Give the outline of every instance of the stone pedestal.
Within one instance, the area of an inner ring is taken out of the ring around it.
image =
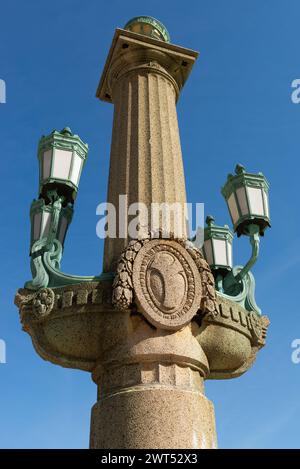
[[[93,406],[91,425],[91,448],[211,448],[216,446],[213,405],[204,395],[204,379],[208,373],[208,363],[201,347],[193,335],[189,325],[176,333],[152,328],[138,315],[132,319],[134,330],[123,345],[110,353],[106,361],[102,361],[94,370],[93,377],[98,386],[98,402]]]
[[[171,448],[197,448],[203,449],[216,447],[215,419],[213,405],[200,390],[201,388],[198,383],[181,386],[175,383],[179,374],[179,380],[187,382],[191,380],[190,369],[181,368],[176,365],[157,365],[157,373],[162,376],[160,380],[162,384],[141,384],[118,391],[99,400],[94,406],[92,410],[90,447],[111,449],[118,448],[153,448],[158,449]],[[150,374],[155,372],[150,365],[143,370]]]
[[[47,288],[35,293],[21,288],[16,297],[23,328],[31,337],[37,353],[44,359],[68,368],[75,368],[91,372],[98,389],[98,399],[92,410],[90,444],[92,448],[215,448],[217,443],[216,438],[213,406],[204,395],[204,379],[227,379],[239,376],[251,367],[259,350],[265,342],[268,319],[264,316],[260,318],[230,301],[217,297],[214,309],[206,314],[204,302],[189,324],[174,331],[155,327],[140,313],[133,308],[125,310],[116,309],[112,303],[113,289],[111,282],[97,282],[51,289]]]

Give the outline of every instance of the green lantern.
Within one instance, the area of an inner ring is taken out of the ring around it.
[[[232,268],[232,248],[233,234],[227,225],[223,226],[219,226],[215,225],[213,216],[208,216],[206,219],[207,226],[204,230],[204,238],[203,253],[206,260],[213,271],[230,271]]]
[[[257,225],[259,228],[259,233],[262,237],[266,228],[270,226],[269,205],[268,197],[269,185],[265,177],[262,173],[253,174],[247,173],[242,165],[237,165],[235,169],[235,175],[229,175],[227,181],[221,191],[227,203],[234,228],[238,236],[244,234],[249,236],[249,225]]]
[[[73,208],[69,205],[61,208],[57,222],[55,224],[55,213],[57,210],[56,206],[52,204],[46,204],[43,198],[32,202],[30,211],[31,227],[31,248],[35,242],[43,239],[46,241],[50,235],[50,231],[54,230],[53,234],[54,238],[58,239],[63,247],[66,234],[72,219],[73,213]]]
[[[166,42],[170,42],[170,37],[168,32],[165,26],[161,22],[154,18],[150,16],[138,16],[140,17],[135,17],[128,21],[124,27],[124,29],[137,33],[151,37],[155,39],[161,40]]]
[[[74,135],[68,127],[59,132],[55,130],[48,136],[43,136],[39,142],[38,151],[39,164],[40,168],[39,189],[40,196],[44,198],[47,203],[49,202],[48,192],[55,190],[59,197],[64,197],[64,205],[74,202],[77,192],[82,170],[87,157],[88,149],[88,145],[82,142],[78,135]]]

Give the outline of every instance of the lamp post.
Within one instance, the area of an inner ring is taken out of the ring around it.
[[[64,243],[68,228],[72,220],[73,214],[73,208],[79,185],[81,173],[87,158],[88,145],[83,142],[78,135],[73,134],[70,128],[66,127],[60,131],[53,130],[50,135],[41,137],[38,147],[39,173],[39,198],[32,202],[30,211],[31,229],[31,243],[30,247],[32,280],[25,283],[26,288],[33,290],[47,287],[88,282],[100,278],[96,276],[79,276],[64,274],[60,269],[60,263],[62,256]]]
[[[223,227],[215,225],[213,216],[209,216],[206,218],[207,226],[204,231],[204,237],[203,254],[211,269],[215,277],[217,289],[221,291],[223,287],[222,284],[223,276],[232,270],[232,247],[233,235],[228,226],[226,225]]]
[[[216,226],[214,222],[214,218],[211,216],[206,217],[207,227],[204,231],[204,245],[203,249],[205,258],[213,271],[232,270],[232,247],[233,235],[228,226],[226,224],[224,227]]]
[[[216,281],[216,288],[219,294],[232,299],[250,311],[261,314],[260,308],[256,304],[254,296],[255,280],[250,270],[257,260],[259,253],[260,236],[264,235],[266,228],[270,226],[268,193],[269,189],[269,184],[262,173],[255,174],[246,172],[244,167],[238,163],[235,170],[235,175],[229,175],[225,184],[221,191],[227,203],[234,229],[238,237],[242,235],[249,237],[252,250],[250,260],[243,266],[232,266],[232,242],[233,236],[227,225],[220,227],[215,225],[213,217],[209,216],[206,220],[208,226],[205,230],[205,238],[203,250],[204,256],[211,268]]]
[[[244,167],[238,164],[235,169],[236,175],[229,175],[226,183],[222,189],[222,194],[226,200],[233,224],[238,236],[245,235],[251,235],[253,229],[248,227],[255,224],[258,228],[257,232],[263,237],[266,228],[270,226],[268,194],[269,185],[266,179],[262,173],[254,174],[246,172]]]
[[[239,376],[250,368],[258,351],[265,343],[268,319],[260,315],[253,296],[254,279],[249,269],[257,255],[258,238],[269,224],[266,181],[262,175],[251,175],[239,167],[236,176],[230,176],[223,191],[231,211],[235,232],[249,236],[253,247],[253,254],[246,266],[238,269],[232,265],[232,234],[228,227],[217,227],[212,217],[208,217],[203,254],[186,238],[185,205],[185,184],[176,108],[176,102],[198,56],[197,52],[172,44],[166,28],[158,21],[150,17],[141,16],[129,21],[124,29],[116,30],[97,91],[99,100],[114,104],[114,120],[111,146],[108,200],[118,210],[119,194],[127,195],[127,207],[141,201],[150,212],[153,203],[180,204],[179,217],[172,220],[167,237],[163,219],[159,218],[158,236],[152,236],[150,219],[143,236],[135,238],[105,238],[103,273],[98,276],[82,277],[61,272],[60,263],[65,236],[70,223],[81,172],[87,156],[87,145],[67,128],[42,138],[39,145],[40,176],[39,197],[31,206],[31,266],[33,279],[17,292],[15,301],[19,308],[23,329],[30,334],[36,350],[44,359],[68,368],[76,368],[90,372],[98,388],[97,401],[92,409],[90,441],[90,448],[215,448],[217,444],[213,404],[205,397],[204,382],[208,379],[226,379]],[[177,225],[181,227],[182,237],[175,236]]]
[[[55,130],[48,136],[43,136],[39,142],[38,155],[40,170],[40,176],[39,189],[40,195],[48,201],[50,200],[49,191],[55,190],[59,196],[63,197],[65,202],[74,203],[75,198],[77,193],[82,169],[86,160],[88,149],[88,145],[83,143],[78,136],[73,134],[70,128],[67,127],[59,132]]]

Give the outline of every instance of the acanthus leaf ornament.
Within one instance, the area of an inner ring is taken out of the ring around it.
[[[37,319],[41,319],[44,318],[50,314],[54,304],[55,296],[53,290],[49,288],[43,288],[38,291],[33,300],[33,302],[32,309],[34,314]]]

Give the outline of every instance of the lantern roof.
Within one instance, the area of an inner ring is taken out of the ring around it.
[[[43,151],[48,147],[55,146],[67,150],[75,150],[81,157],[86,158],[88,151],[88,144],[84,143],[79,136],[73,133],[70,127],[66,127],[59,131],[55,129],[47,136],[43,135],[40,140],[38,147],[38,157],[41,151]]]
[[[221,190],[222,195],[227,199],[230,197],[231,193],[235,191],[237,188],[242,187],[248,186],[253,187],[259,187],[265,189],[267,192],[269,189],[269,184],[263,173],[259,172],[260,173],[248,173],[243,165],[237,163],[235,170],[235,175],[231,174],[228,175],[227,180],[225,184]]]
[[[233,234],[228,225],[220,226],[216,225],[215,222],[215,218],[210,215],[208,215],[206,219],[207,227],[205,227],[204,232],[204,238],[205,240],[213,238],[226,239],[232,242],[233,236]]]

